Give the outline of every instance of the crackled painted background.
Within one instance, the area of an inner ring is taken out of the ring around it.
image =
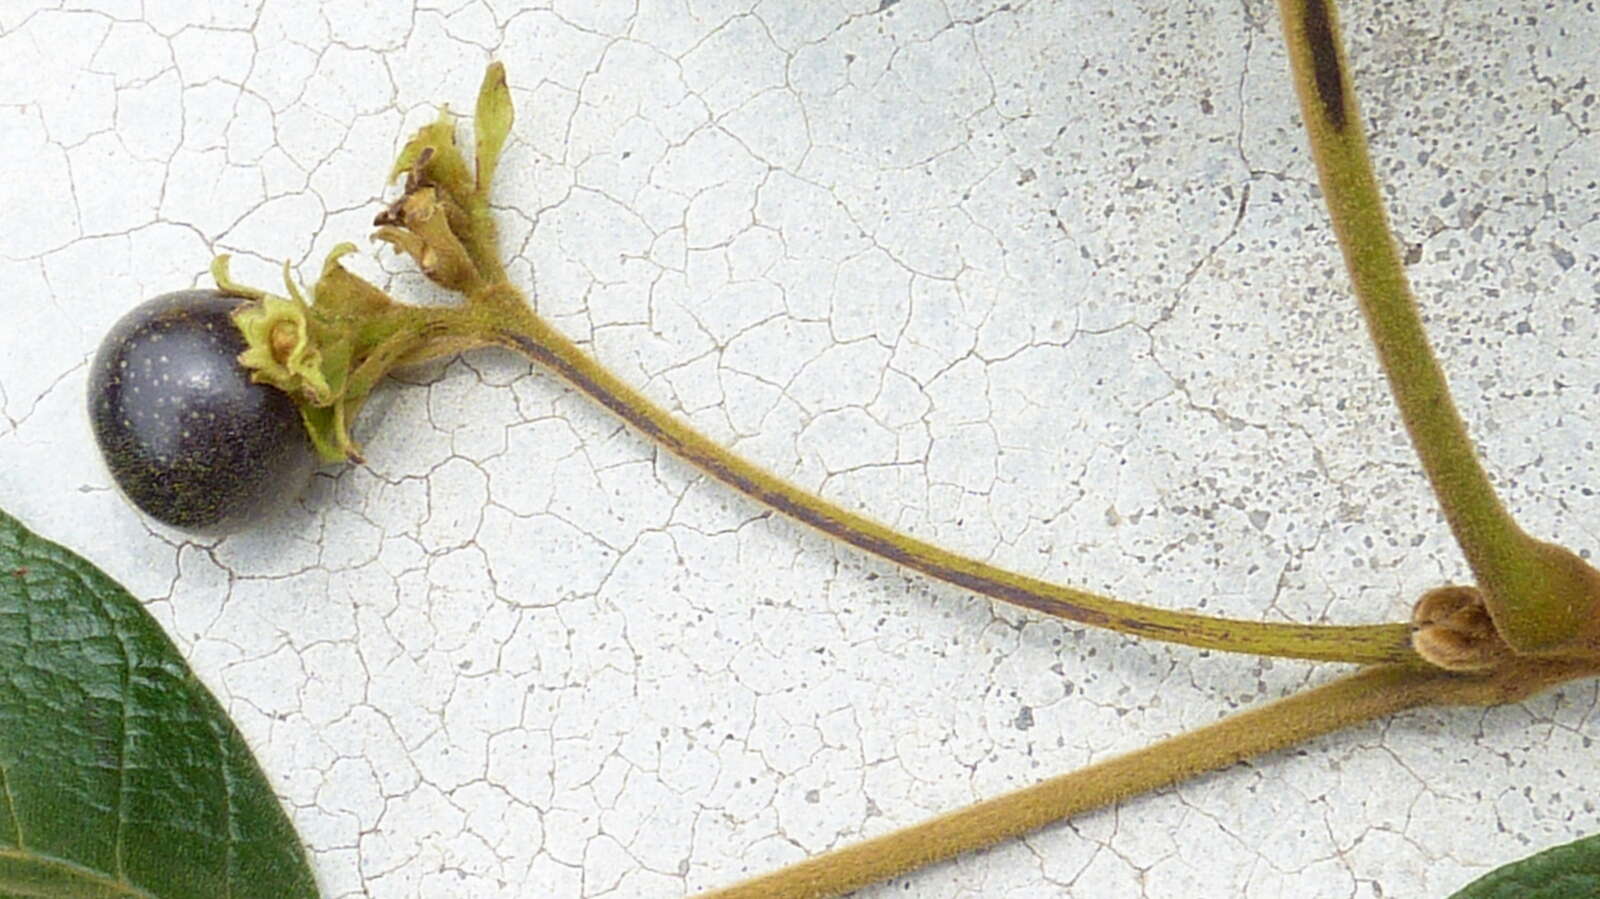
[[[920,535],[1030,573],[1152,602],[1253,618],[1349,622],[1399,618],[1422,589],[1464,575],[1390,412],[1326,229],[1290,98],[1272,9],[1265,2],[512,2],[5,0],[0,5],[0,503],[46,535],[80,549],[147,600],[254,744],[306,840],[329,896],[674,896],[737,879],[1174,733],[1331,675],[1323,667],[1210,655],[1061,626],[898,573],[800,529],[702,479],[525,363],[489,352],[414,371],[367,430],[368,464],[321,474],[306,497],[261,532],[208,543],[149,526],[121,501],[92,453],[83,409],[84,366],[107,325],[141,297],[199,283],[213,253],[236,253],[235,274],[270,287],[283,258],[311,278],[329,247],[367,234],[391,152],[445,100],[467,110],[487,60],[505,59],[520,114],[499,188],[505,244],[543,311],[654,397],[781,474]],[[1594,13],[1569,2],[1349,3],[1356,82],[1428,317],[1489,464],[1530,529],[1583,549],[1597,544],[1595,423],[1600,420],[1600,81]],[[1506,709],[1412,714],[1234,769],[867,892],[879,896],[1437,896],[1497,862],[1598,828],[1592,682]],[[367,250],[358,266],[408,297],[423,293],[402,264]]]

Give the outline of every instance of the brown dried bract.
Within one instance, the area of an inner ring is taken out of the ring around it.
[[[1445,669],[1457,671],[1476,671],[1492,668],[1510,656],[1510,650],[1499,634],[1477,587],[1452,585],[1429,590],[1419,599],[1413,610],[1413,646],[1424,659]]]

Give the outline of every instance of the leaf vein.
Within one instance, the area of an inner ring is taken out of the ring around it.
[[[17,814],[15,800],[12,794],[6,767],[0,763],[0,797],[3,797],[5,808],[14,836],[12,842],[17,849],[26,849],[24,835],[20,820]]]
[[[120,877],[116,877],[70,860],[32,850],[23,849],[0,848],[0,861],[10,861],[31,863],[53,869],[72,877],[88,881],[107,891],[106,895],[118,895],[148,899],[161,899],[157,895],[135,885]],[[0,890],[9,892],[21,888],[7,877],[5,866],[0,866]]]

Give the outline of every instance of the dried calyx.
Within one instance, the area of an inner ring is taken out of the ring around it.
[[[488,71],[477,103],[475,165],[470,166],[456,144],[454,118],[444,109],[437,120],[422,128],[403,149],[390,178],[405,174],[403,194],[376,218],[374,237],[411,256],[427,277],[446,289],[464,294],[465,302],[455,307],[420,307],[398,302],[374,285],[346,270],[339,259],[356,248],[342,243],[329,253],[308,300],[284,268],[285,297],[232,281],[226,256],[217,257],[211,269],[220,291],[252,300],[233,317],[248,345],[239,358],[255,382],[276,386],[294,398],[316,449],[325,461],[362,459],[349,428],[369,393],[393,368],[496,342],[493,322],[503,300],[504,271],[496,248],[486,189],[513,118],[503,68],[496,63]]]

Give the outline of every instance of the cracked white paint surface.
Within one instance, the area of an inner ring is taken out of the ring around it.
[[[260,532],[204,543],[150,525],[123,504],[93,454],[83,406],[84,367],[105,327],[139,298],[199,283],[213,252],[233,252],[240,278],[272,286],[282,258],[310,277],[334,243],[367,234],[390,154],[443,100],[467,110],[487,60],[505,60],[520,113],[499,187],[504,243],[544,312],[654,397],[781,474],[915,533],[1020,570],[1141,600],[1251,618],[1348,622],[1398,619],[1422,589],[1466,576],[1399,432],[1337,262],[1291,103],[1274,13],[1265,3],[612,1],[210,2],[0,3],[0,266],[5,324],[0,367],[0,503],[45,535],[78,548],[142,596],[235,717],[283,795],[329,896],[673,896],[727,882],[1140,745],[1331,676],[1334,668],[1196,653],[1053,624],[896,571],[772,516],[667,457],[540,371],[491,352],[411,372],[367,430],[368,464],[321,474],[306,497]],[[1515,511],[1534,532],[1586,550],[1600,540],[1594,424],[1600,417],[1600,76],[1593,16],[1579,4],[1463,2],[1352,4],[1347,28],[1379,166],[1458,397]],[[1071,822],[866,895],[1439,895],[1504,859],[1597,829],[1592,681],[1504,709],[1407,714]],[[364,268],[406,296],[423,293],[404,266],[369,253]]]

